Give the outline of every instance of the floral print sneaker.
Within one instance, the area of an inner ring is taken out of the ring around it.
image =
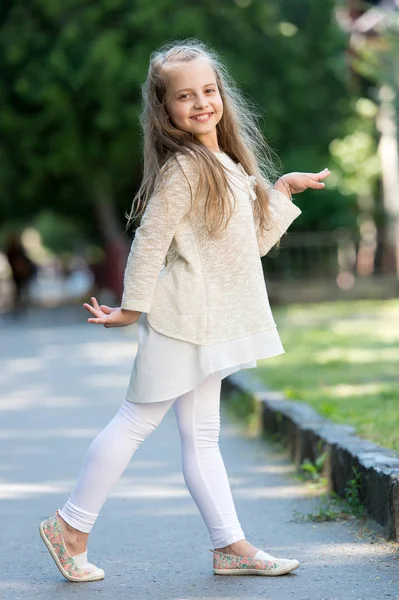
[[[86,564],[84,568],[79,568],[73,558],[68,555],[58,518],[55,514],[54,516],[42,522],[40,526],[40,534],[42,539],[63,576],[70,581],[77,582],[87,582],[100,580],[104,578],[104,571],[89,563]]]
[[[281,559],[277,558],[273,561],[269,561],[247,557],[237,556],[227,554],[213,550],[209,550],[213,553],[213,568],[214,574],[221,575],[253,575],[276,576],[285,574],[291,572],[299,566],[299,562],[294,559]]]

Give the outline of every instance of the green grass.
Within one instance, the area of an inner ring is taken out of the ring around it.
[[[260,361],[254,375],[270,388],[282,390],[286,396],[294,400],[304,400],[320,413],[335,422],[353,425],[358,435],[399,452],[399,300],[381,301],[362,301],[293,305],[273,308],[273,312],[286,353],[280,356]]]

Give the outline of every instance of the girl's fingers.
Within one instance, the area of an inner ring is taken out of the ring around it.
[[[83,306],[92,314],[97,317],[100,317],[102,314],[101,310],[97,310],[93,307],[90,305],[85,303]]]
[[[321,188],[325,186],[325,184],[321,182],[317,179],[317,180],[310,178],[309,178],[308,182],[307,187],[312,187],[310,188],[316,189]]]
[[[103,324],[107,323],[107,320],[104,318],[90,318],[86,320],[88,321],[86,322],[98,324]]]
[[[326,177],[330,175],[330,171],[322,171],[319,173],[308,173],[306,174],[307,180],[306,184],[307,186],[313,189],[319,189],[325,187],[325,185],[321,180],[326,178]]]
[[[298,193],[303,191],[308,188],[317,189],[321,189],[325,187],[325,184],[321,181],[331,174],[328,169],[324,169],[318,173],[293,173],[296,177],[292,179],[292,184],[293,193]]]
[[[328,171],[323,171],[318,174],[318,178],[320,179],[324,179],[330,175],[331,174],[330,171],[326,170]]]
[[[92,297],[91,300],[94,307],[97,311],[100,311],[100,307],[96,298],[94,297]]]
[[[318,173],[304,173],[305,176],[309,178],[317,181],[325,178],[331,174],[330,171],[326,170],[328,171],[322,171]]]
[[[100,305],[100,310],[106,314],[110,314],[113,310],[114,309],[105,305]]]

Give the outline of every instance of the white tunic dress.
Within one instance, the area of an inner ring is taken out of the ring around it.
[[[257,367],[257,360],[283,354],[284,350],[276,326],[244,337],[227,341],[209,346],[203,346],[166,336],[156,331],[148,322],[147,314],[143,312],[138,320],[138,347],[126,396],[127,400],[140,403],[158,402],[176,398],[192,389],[211,373],[221,371],[221,379],[239,370]],[[218,158],[235,171],[242,179],[242,172],[226,154],[218,154]],[[254,200],[248,190],[248,201]],[[270,311],[271,322],[274,322]]]

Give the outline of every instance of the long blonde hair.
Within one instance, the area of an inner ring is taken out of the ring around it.
[[[163,68],[166,63],[174,62],[191,61],[200,58],[208,60],[215,73],[217,85],[223,104],[223,114],[217,125],[217,136],[220,150],[230,156],[236,163],[240,163],[248,174],[256,177],[256,187],[257,201],[254,205],[255,217],[261,229],[267,229],[269,224],[269,203],[270,177],[276,177],[276,172],[272,160],[274,154],[264,139],[257,121],[257,110],[235,85],[224,64],[216,53],[202,42],[193,38],[166,44],[151,54],[147,77],[142,87],[142,110],[140,118],[143,133],[144,149],[144,165],[142,182],[133,200],[131,211],[126,215],[128,219],[127,228],[138,215],[143,213],[150,197],[157,189],[162,181],[161,170],[177,153],[189,155],[198,161],[199,183],[194,202],[203,189],[207,189],[204,207],[204,219],[210,235],[216,235],[227,226],[232,211],[227,192],[231,189],[224,168],[216,156],[191,133],[176,128],[170,120],[165,107],[166,101],[166,86]]]

